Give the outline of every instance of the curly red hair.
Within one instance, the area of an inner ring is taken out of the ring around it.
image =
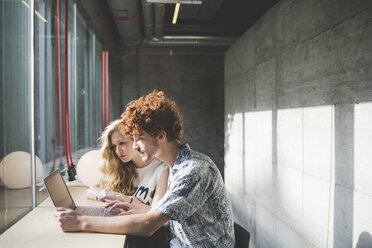
[[[144,131],[153,136],[157,135],[159,131],[164,130],[167,136],[167,140],[171,141],[175,140],[180,141],[183,134],[183,128],[182,115],[175,102],[166,98],[163,91],[154,90],[153,92],[136,100],[131,101],[126,107],[126,110],[121,114],[122,120],[120,126],[120,131],[125,135],[133,137],[137,137]]]

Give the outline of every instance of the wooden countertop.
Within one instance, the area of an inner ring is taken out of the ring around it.
[[[50,198],[48,197],[47,199],[1,235],[0,236],[0,247],[9,248],[34,248],[46,247],[50,248],[59,247],[63,248],[67,247],[88,248],[116,248],[123,247],[126,235],[79,232],[74,232],[64,233],[58,225],[52,214],[56,210]],[[86,199],[85,194],[87,187],[77,186],[70,186],[69,189],[74,200],[77,206],[95,206],[104,205],[104,203]]]

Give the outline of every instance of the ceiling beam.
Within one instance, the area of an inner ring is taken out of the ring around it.
[[[201,0],[146,0],[147,3],[156,3],[173,4],[179,3],[182,4],[200,4],[198,5],[202,4],[203,1]]]

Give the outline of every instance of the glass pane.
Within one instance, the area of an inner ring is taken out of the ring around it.
[[[0,157],[1,161],[0,172],[1,177],[0,188],[0,232],[3,231],[16,220],[29,211],[32,205],[31,182],[31,158],[30,153],[31,149],[30,130],[30,65],[29,58],[30,50],[29,48],[30,30],[29,26],[30,8],[28,1],[12,1],[0,0],[0,7],[1,19],[0,44],[1,48],[0,65],[0,87],[1,93],[0,122]]]
[[[55,109],[55,79],[56,64],[54,60],[55,52],[55,37],[52,35],[55,30],[55,20],[54,11],[55,7],[52,0],[40,0],[35,2],[34,32],[35,36],[34,53],[35,59],[34,63],[35,67],[35,117],[36,121],[35,126],[35,132],[36,142],[35,149],[36,155],[41,161],[42,166],[41,179],[48,175],[52,171],[50,167],[58,154],[56,154],[56,124],[54,120],[56,116]],[[47,197],[47,193],[43,189],[41,181],[37,186],[37,205]]]
[[[35,24],[35,72],[36,89],[38,96],[36,105],[38,121],[36,130],[38,139],[37,153],[43,162],[43,178],[58,168],[66,172],[67,167],[66,152],[65,113],[67,109],[65,99],[65,23],[65,2],[60,0],[57,7],[57,1],[44,0],[36,2],[35,8],[38,12]],[[80,14],[77,6],[73,1],[69,1],[68,14],[68,94],[69,130],[71,155],[75,165],[82,154],[88,150],[95,148],[101,129],[99,100],[101,96],[100,82],[101,58],[95,57],[99,48],[101,53],[101,46],[90,26]],[[40,190],[39,203],[48,196],[44,190]],[[57,17],[57,8],[60,12]],[[66,176],[67,181],[67,173],[62,173]]]

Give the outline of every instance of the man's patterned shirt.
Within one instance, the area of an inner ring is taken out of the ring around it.
[[[163,198],[152,206],[153,209],[157,209],[171,218],[170,225],[174,238],[171,243],[171,247],[219,247],[228,248],[234,246],[233,216],[231,203],[226,193],[221,175],[213,161],[206,155],[191,150],[189,146],[185,145],[181,149],[177,157],[174,165],[171,169],[168,181],[168,189]]]

